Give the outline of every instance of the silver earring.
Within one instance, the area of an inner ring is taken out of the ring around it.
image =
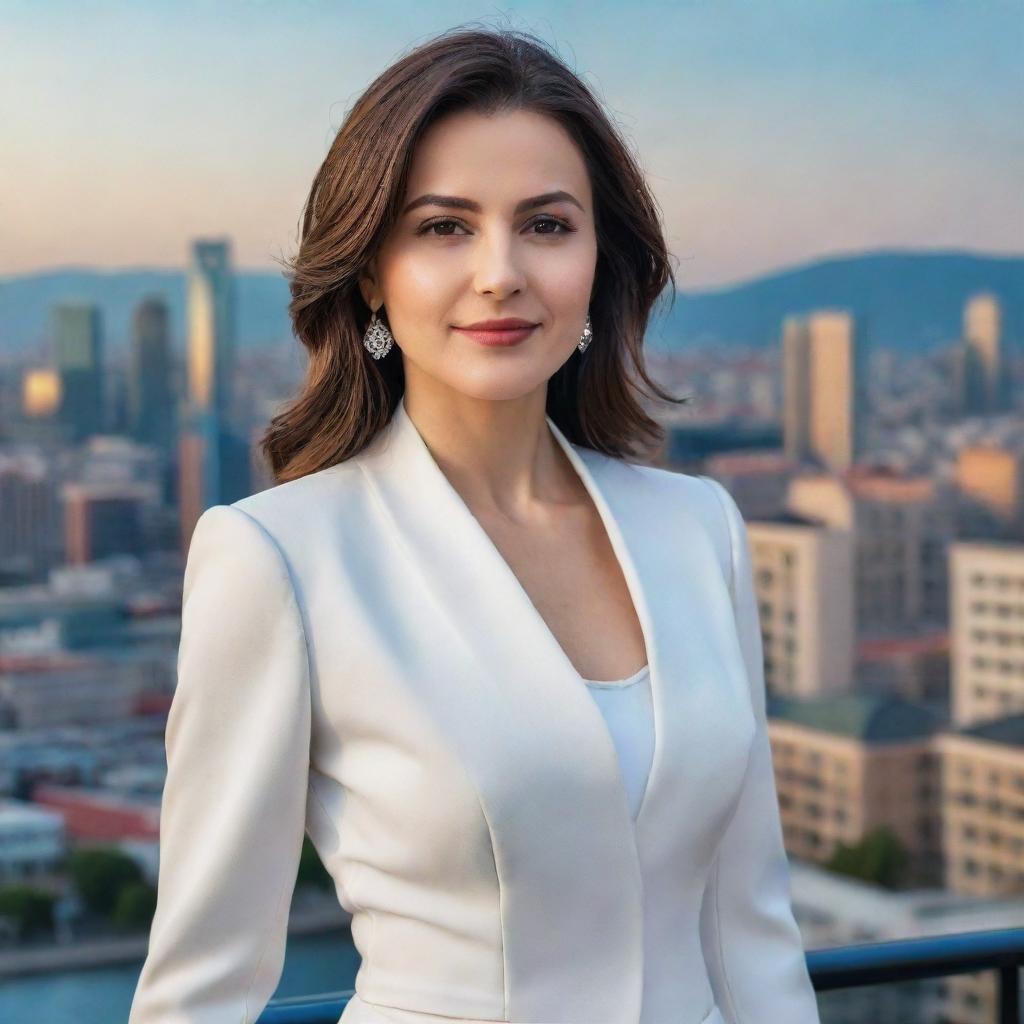
[[[386,324],[378,318],[377,312],[374,310],[363,340],[364,346],[375,360],[382,358],[390,351],[394,342],[393,336]]]
[[[584,352],[590,343],[593,337],[590,315],[588,311],[586,318],[583,332],[577,346],[580,352]]]

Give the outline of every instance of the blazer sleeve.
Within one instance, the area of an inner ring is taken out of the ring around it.
[[[727,521],[731,550],[731,593],[738,636],[750,685],[756,728],[739,801],[723,837],[709,879],[700,918],[701,941],[715,996],[728,1024],[754,1024],[766,1020],[785,1021],[789,1024],[820,1024],[816,996],[808,973],[801,936],[791,906],[789,865],[784,846],[767,724],[762,640],[746,526],[738,506],[725,488],[712,478],[702,477],[718,495]]]
[[[182,623],[177,662],[177,682],[166,725],[167,773],[161,803],[157,902],[145,958],[130,1010],[129,1024],[249,1024],[257,1019],[276,988],[283,966],[289,910],[304,836],[311,714],[307,649],[300,610],[284,558],[273,539],[253,517],[233,505],[215,505],[202,513],[191,538],[183,580]]]

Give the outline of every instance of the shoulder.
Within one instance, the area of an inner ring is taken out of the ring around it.
[[[355,460],[349,460],[293,480],[274,485],[232,503],[230,507],[253,520],[282,547],[287,548],[294,544],[313,539],[332,523],[350,523],[357,510],[366,500],[365,480]]]
[[[281,548],[258,521],[231,505],[219,504],[206,508],[196,521],[189,544],[182,582],[184,601],[198,600],[209,605],[211,613],[221,612],[240,601],[248,602],[258,595],[264,604],[272,602],[271,596],[288,595],[293,591],[291,573]]]
[[[207,563],[213,555],[222,563],[228,560],[241,566],[249,561],[253,571],[271,572],[271,564],[279,571],[294,576],[306,550],[326,541],[330,535],[352,535],[358,505],[367,501],[364,479],[356,464],[352,460],[265,489],[229,504],[218,504],[205,509],[197,520],[189,546],[188,563]]]

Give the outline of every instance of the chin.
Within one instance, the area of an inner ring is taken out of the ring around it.
[[[479,400],[496,401],[510,401],[524,398],[534,393],[540,388],[546,387],[548,376],[512,373],[507,372],[484,372],[469,379],[465,378],[449,382],[452,389]]]

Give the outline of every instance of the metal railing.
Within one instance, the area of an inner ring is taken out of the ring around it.
[[[1019,970],[1024,963],[1024,927],[998,930],[969,932],[813,950],[806,954],[808,968],[815,990],[819,992],[965,974],[988,970],[996,970],[998,979],[998,1024],[1020,1024]],[[348,990],[329,994],[270,1001],[257,1024],[336,1024],[353,992]]]
[[[807,956],[809,971],[817,992],[966,974],[987,970],[996,970],[998,979],[997,1024],[1020,1024],[1019,969],[1024,963],[1024,928],[1006,929],[966,932],[874,943],[859,944],[811,951]]]

